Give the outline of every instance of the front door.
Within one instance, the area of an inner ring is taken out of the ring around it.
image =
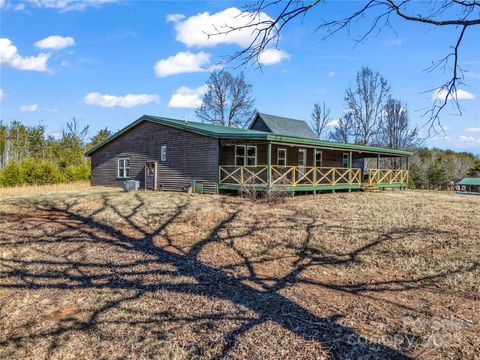
[[[155,161],[147,161],[145,164],[145,189],[148,189],[157,190],[157,162]]]
[[[306,171],[307,159],[307,154],[306,149],[299,149],[298,158],[298,163],[297,180],[298,180],[303,177]]]

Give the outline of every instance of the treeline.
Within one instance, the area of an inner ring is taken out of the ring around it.
[[[74,119],[66,124],[59,137],[47,135],[45,126],[41,125],[35,126],[27,126],[17,121],[8,124],[0,123],[0,186],[40,185],[78,181],[90,179],[90,166],[89,161],[84,155],[85,151],[102,141],[111,134],[108,129],[100,130],[89,142],[85,142],[88,131],[88,126],[80,127],[78,122]]]
[[[330,109],[324,103],[315,103],[311,115],[310,125],[319,139],[334,141],[344,143],[352,143],[366,145],[381,146],[394,149],[412,149],[418,147],[421,143],[418,129],[411,126],[407,105],[401,101],[392,97],[389,82],[379,73],[367,67],[363,67],[357,73],[355,79],[346,89],[344,95],[344,105],[347,110],[341,118],[332,118]]]
[[[423,140],[419,135],[419,129],[411,125],[407,104],[391,96],[389,82],[381,75],[368,67],[364,67],[357,72],[355,79],[345,91],[344,100],[345,107],[349,110],[341,118],[333,119],[330,115],[330,110],[325,103],[315,103],[311,116],[311,126],[318,138],[339,142],[378,146],[395,149],[412,151],[414,155],[410,160],[409,184],[411,188],[426,189],[453,189],[458,181],[467,176],[480,176],[480,161],[474,154],[463,152],[455,152],[451,150],[429,149],[422,146]],[[387,166],[398,167],[399,163],[392,159]]]
[[[451,150],[421,148],[415,149],[414,154],[411,159],[411,164],[409,174],[410,187],[420,189],[445,190],[450,189],[454,189],[457,183],[463,178],[467,176],[474,177],[480,177],[480,160],[475,155],[465,152],[455,152]]]

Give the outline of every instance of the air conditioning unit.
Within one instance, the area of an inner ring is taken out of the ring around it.
[[[139,181],[133,180],[125,180],[123,184],[123,188],[124,192],[128,192],[137,191],[139,188]]]

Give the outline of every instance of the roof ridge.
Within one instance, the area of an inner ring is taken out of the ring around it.
[[[264,115],[274,117],[281,118],[289,120],[302,122],[306,123],[306,121],[301,119],[292,118],[283,116],[270,114],[259,112],[257,113],[260,115]]]

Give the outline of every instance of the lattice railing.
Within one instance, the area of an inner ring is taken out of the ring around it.
[[[408,170],[379,169],[369,169],[368,175],[368,180],[369,184],[373,185],[378,184],[408,184]]]
[[[271,187],[288,186],[294,187],[299,186],[313,187],[361,184],[361,169],[353,168],[312,167],[304,166],[285,166],[271,165],[271,178],[270,183]],[[244,186],[249,185],[261,185],[268,186],[268,165],[254,166],[243,166],[223,165],[219,167],[219,184],[238,185]]]

